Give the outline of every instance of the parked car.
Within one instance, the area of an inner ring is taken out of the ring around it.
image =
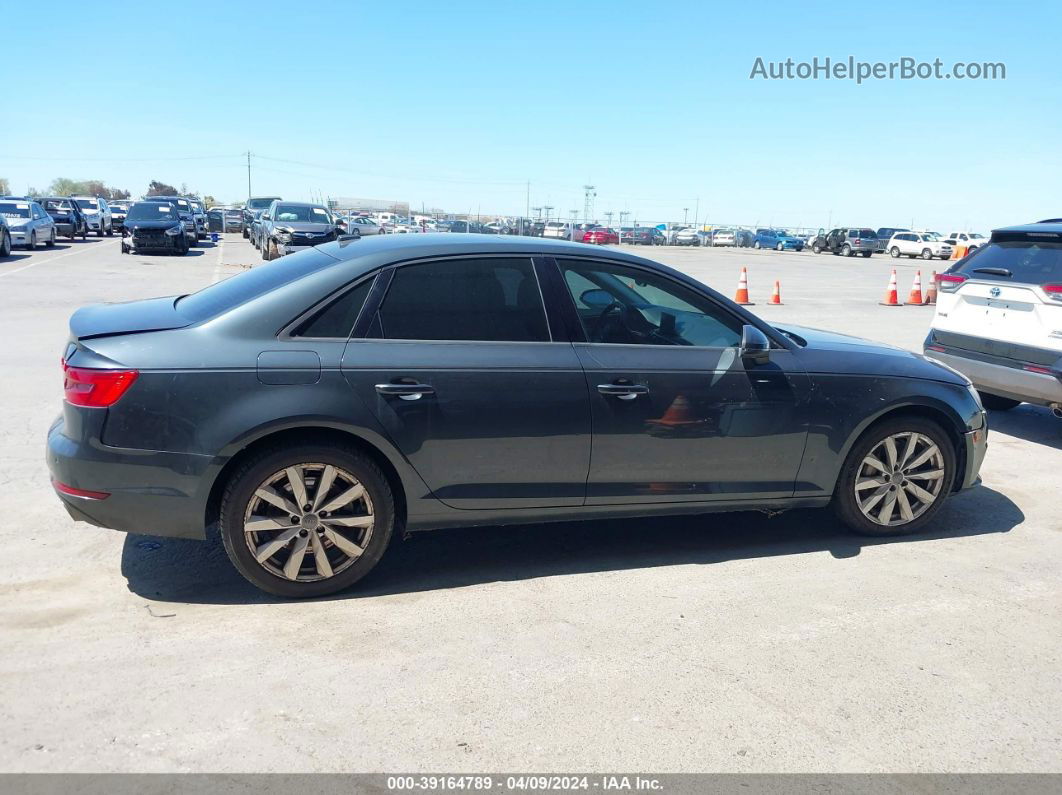
[[[110,203],[109,201],[108,205],[111,211],[112,221],[112,229],[120,234],[123,228],[124,221],[126,217],[128,208],[124,204]]]
[[[924,345],[925,355],[944,363],[970,378],[988,410],[1008,410],[1023,401],[1050,407],[1056,417],[1062,418],[1062,223],[1040,223],[994,230],[988,242],[938,275],[938,293],[935,317]]]
[[[145,198],[144,201],[168,204],[176,209],[184,227],[186,238],[191,246],[196,245],[200,237],[189,200],[183,197],[167,196],[151,196]]]
[[[122,233],[121,254],[166,253],[184,256],[190,249],[187,228],[188,219],[182,217],[180,209],[172,203],[152,199],[134,203],[128,211]]]
[[[544,225],[541,237],[548,238],[566,240],[570,239],[569,223],[561,221],[547,221]]]
[[[449,231],[453,233],[484,233],[484,228],[480,223],[463,220],[451,222]]]
[[[954,247],[958,245],[963,245],[970,252],[988,243],[990,239],[978,233],[970,231],[954,231],[949,233],[945,239],[945,242]]]
[[[784,230],[768,228],[761,228],[756,230],[753,247],[757,249],[765,248],[780,251],[789,250],[802,251],[804,247],[804,239],[790,235]]]
[[[907,232],[912,231],[906,228],[894,228],[884,227],[876,230],[877,239],[878,239],[877,253],[886,253],[889,242],[894,234],[901,232]]]
[[[816,254],[827,251],[836,255],[851,256],[858,254],[868,259],[877,249],[877,242],[876,233],[871,228],[835,228],[827,233],[816,237],[812,245],[812,249]]]
[[[82,240],[86,239],[88,231],[88,223],[73,199],[59,197],[44,197],[37,200],[42,207],[52,218],[56,226],[57,234],[64,235],[71,241],[80,235]]]
[[[209,232],[207,220],[206,210],[202,202],[196,199],[189,199],[189,204],[192,210],[193,219],[196,226],[197,240],[205,240]]]
[[[0,214],[0,258],[5,258],[11,255],[13,246],[12,237],[8,226],[6,217]]]
[[[691,227],[687,227],[675,233],[672,240],[672,244],[678,246],[700,246],[702,242],[701,231]]]
[[[11,245],[24,247],[33,251],[40,245],[51,247],[55,246],[57,235],[56,226],[51,216],[34,200],[24,199],[2,199],[0,203],[0,214],[5,218]]]
[[[249,198],[243,210],[243,238],[249,238],[253,222],[271,205],[273,201],[281,200],[280,196],[259,196]]]
[[[934,232],[900,232],[893,235],[888,244],[888,250],[890,255],[895,258],[905,255],[911,258],[920,257],[926,260],[934,258],[949,259],[952,253],[952,247]]]
[[[286,597],[318,597],[349,587],[374,569],[395,534],[476,523],[518,524],[557,520],[832,506],[851,530],[876,537],[918,532],[934,522],[949,495],[974,485],[988,442],[984,411],[967,378],[918,354],[838,334],[786,325],[776,328],[685,274],[614,249],[592,255],[575,243],[518,238],[408,235],[377,237],[352,246],[337,241],[231,277],[191,295],[83,308],[73,315],[62,361],[65,398],[61,415],[48,431],[46,458],[54,490],[73,518],[117,530],[202,539],[215,524],[230,560],[243,577],[263,590]]]
[[[352,232],[355,228],[361,236],[371,236],[380,234],[380,229],[377,223],[371,218],[364,216],[349,216],[346,220],[347,222],[346,227],[348,232]]]
[[[619,244],[619,238],[618,233],[612,228],[599,226],[586,231],[583,236],[582,242],[593,244]]]
[[[88,225],[89,231],[95,233],[98,237],[109,236],[113,235],[114,231],[112,215],[110,208],[106,200],[101,197],[77,196],[71,196],[84,216]]]
[[[243,232],[243,215],[242,210],[236,209],[225,209],[223,212],[223,226],[225,232]]]
[[[260,247],[263,259],[267,261],[335,240],[339,234],[336,222],[326,206],[309,203],[278,201],[262,213],[260,221]]]
[[[665,241],[663,232],[655,227],[623,227],[620,231],[620,241],[623,243],[629,243],[633,245],[663,245]]]
[[[737,247],[739,237],[736,230],[728,228],[720,228],[712,231],[712,247]]]

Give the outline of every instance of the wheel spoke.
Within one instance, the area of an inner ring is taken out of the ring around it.
[[[331,465],[326,465],[320,477],[312,507],[314,512],[319,511],[321,505],[334,483],[336,475],[336,468]]]
[[[286,469],[287,478],[292,490],[293,495],[298,504],[300,509],[298,513],[301,514],[303,506],[309,504],[308,496],[306,491],[304,479],[303,469],[301,465],[296,465]]]
[[[252,516],[245,522],[244,526],[245,532],[249,533],[290,529],[294,526],[287,522],[272,518],[260,516]]]
[[[885,474],[891,473],[888,467],[873,455],[868,455],[863,461],[864,465],[869,466]]]
[[[899,465],[901,470],[905,469],[907,467],[907,463],[911,456],[915,451],[920,436],[916,433],[912,432],[909,436],[904,451],[901,456]]]
[[[364,488],[359,482],[352,487],[331,500],[321,507],[320,510],[331,512],[352,502],[362,497],[365,492]]]
[[[343,552],[353,558],[358,557],[364,553],[364,549],[332,528],[326,527],[324,530],[324,536]]]
[[[895,469],[897,466],[898,456],[896,447],[894,437],[890,436],[884,440],[884,446],[886,454],[887,464],[890,469]]]
[[[906,521],[911,521],[914,517],[912,509],[906,493],[903,489],[896,492],[896,501],[899,506],[902,519]]]
[[[299,528],[295,527],[285,531],[276,537],[265,543],[259,546],[255,550],[255,558],[261,564],[289,543],[291,539],[297,535]]]
[[[936,469],[915,473],[910,473],[905,475],[906,479],[933,480],[937,480],[942,478],[944,474],[944,469]]]
[[[366,516],[342,517],[330,516],[322,522],[327,526],[335,526],[353,528],[362,528],[371,527],[374,522],[374,517],[370,515]]]
[[[885,499],[882,504],[881,510],[877,514],[878,521],[882,524],[889,524],[893,514],[896,501],[896,492],[889,491]]]
[[[889,491],[888,486],[882,486],[864,502],[860,506],[863,512],[867,514],[874,508]]]
[[[323,577],[331,577],[333,573],[324,545],[316,532],[310,535],[315,561],[318,574]]]
[[[296,580],[300,571],[301,567],[308,545],[308,538],[300,535],[296,538],[290,555],[284,566],[283,571],[284,575],[290,580]]]
[[[863,478],[857,479],[855,488],[857,492],[862,491],[868,488],[876,487],[879,488],[888,484],[884,479],[872,477]]]
[[[910,481],[908,481],[904,487],[907,491],[927,505],[931,503],[935,500],[935,495],[918,485]]]
[[[302,515],[301,507],[296,507],[287,499],[269,486],[262,486],[254,492],[259,498],[281,509],[290,515]]]
[[[925,450],[907,464],[907,469],[912,470],[916,469],[927,461],[939,452],[935,444],[929,443]]]

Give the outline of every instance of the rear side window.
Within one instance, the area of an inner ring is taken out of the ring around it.
[[[396,271],[379,312],[380,327],[383,338],[394,339],[533,342],[550,340],[541,294],[531,261],[525,258],[456,258],[400,267]]]
[[[370,278],[344,293],[307,320],[294,332],[293,336],[303,337],[348,339],[375,279]]]
[[[952,272],[961,273],[972,279],[1041,285],[1051,283],[1062,283],[1062,242],[1030,241],[997,242],[981,247],[961,262]]]

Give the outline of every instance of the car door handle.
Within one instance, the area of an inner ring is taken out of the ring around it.
[[[597,387],[599,393],[609,396],[613,396],[623,400],[632,400],[640,395],[649,394],[649,389],[646,385],[636,384],[629,384],[612,383],[608,384],[599,384]]]
[[[397,396],[404,400],[416,400],[421,398],[421,396],[434,394],[435,390],[432,386],[426,384],[414,383],[384,383],[375,385],[375,389],[379,394],[387,396]]]

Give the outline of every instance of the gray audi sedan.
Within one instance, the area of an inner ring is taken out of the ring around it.
[[[854,531],[879,536],[915,532],[933,520],[950,494],[974,485],[987,446],[986,414],[966,377],[914,353],[825,331],[768,324],[687,275],[627,253],[538,238],[423,234],[336,241],[291,255],[188,295],[82,308],[72,316],[63,362],[66,394],[62,413],[48,433],[47,458],[56,492],[74,519],[124,531],[201,539],[215,522],[234,567],[261,590],[288,597],[322,596],[350,586],[374,568],[395,533],[459,526],[831,505]]]

